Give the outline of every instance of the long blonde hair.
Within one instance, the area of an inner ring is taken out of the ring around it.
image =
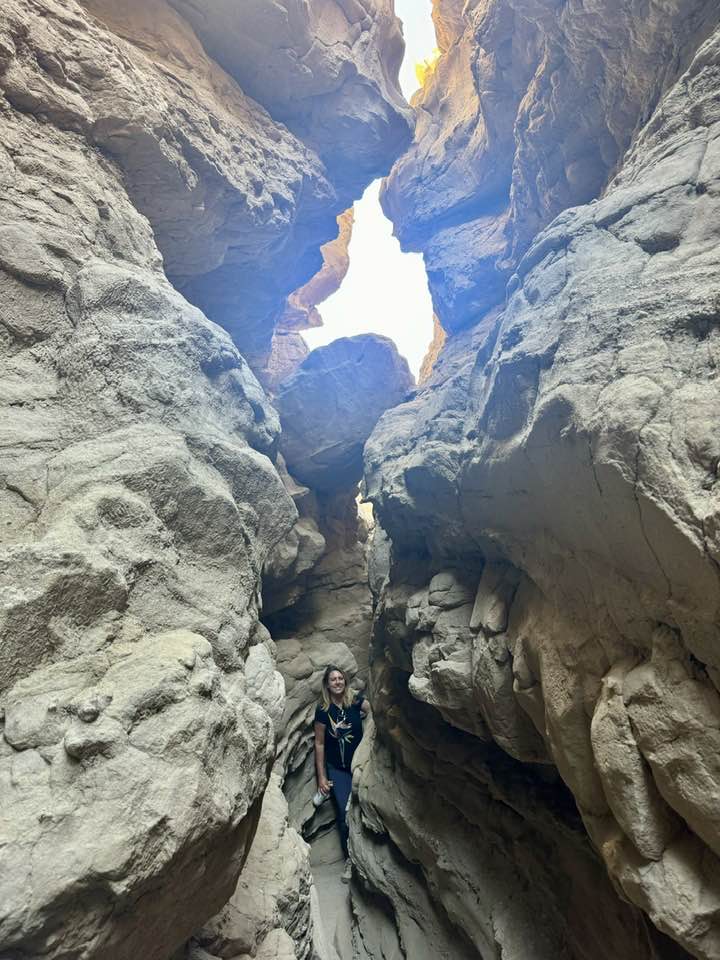
[[[348,708],[352,705],[353,699],[350,689],[348,678],[346,672],[340,667],[331,664],[325,669],[322,680],[322,706],[324,710],[328,710],[332,701],[330,696],[328,684],[330,674],[334,672],[339,672],[343,676],[345,683],[345,687],[343,692],[342,705],[343,708]]]

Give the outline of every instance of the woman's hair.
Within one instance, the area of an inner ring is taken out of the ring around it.
[[[328,684],[330,673],[337,672],[341,673],[345,681],[345,686],[343,694],[342,703],[343,708],[352,706],[353,699],[349,684],[347,673],[340,667],[331,664],[325,669],[322,680],[322,706],[324,710],[328,710],[331,703],[331,699]]]

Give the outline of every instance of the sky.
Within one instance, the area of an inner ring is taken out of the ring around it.
[[[368,186],[361,200],[355,203],[355,222],[350,247],[350,269],[339,290],[318,307],[324,321],[323,327],[302,331],[310,350],[340,337],[366,333],[380,333],[393,339],[416,377],[432,336],[432,307],[421,254],[402,254],[397,240],[392,237],[392,224],[384,217],[378,200],[380,180]],[[396,13],[403,22],[406,51],[400,75],[401,89],[408,100],[418,86],[415,74],[415,64],[431,56],[436,44],[431,18],[432,0],[395,0]]]

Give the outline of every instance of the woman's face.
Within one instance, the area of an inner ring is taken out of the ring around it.
[[[331,694],[339,695],[343,693],[345,689],[345,680],[343,674],[339,671],[333,671],[329,674],[328,681],[328,687]]]

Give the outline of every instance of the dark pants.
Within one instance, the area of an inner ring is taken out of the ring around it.
[[[328,779],[333,782],[332,790],[337,812],[337,822],[340,832],[344,856],[348,857],[348,844],[349,828],[347,822],[347,808],[352,788],[352,775],[350,771],[339,769],[329,764],[327,765]]]

